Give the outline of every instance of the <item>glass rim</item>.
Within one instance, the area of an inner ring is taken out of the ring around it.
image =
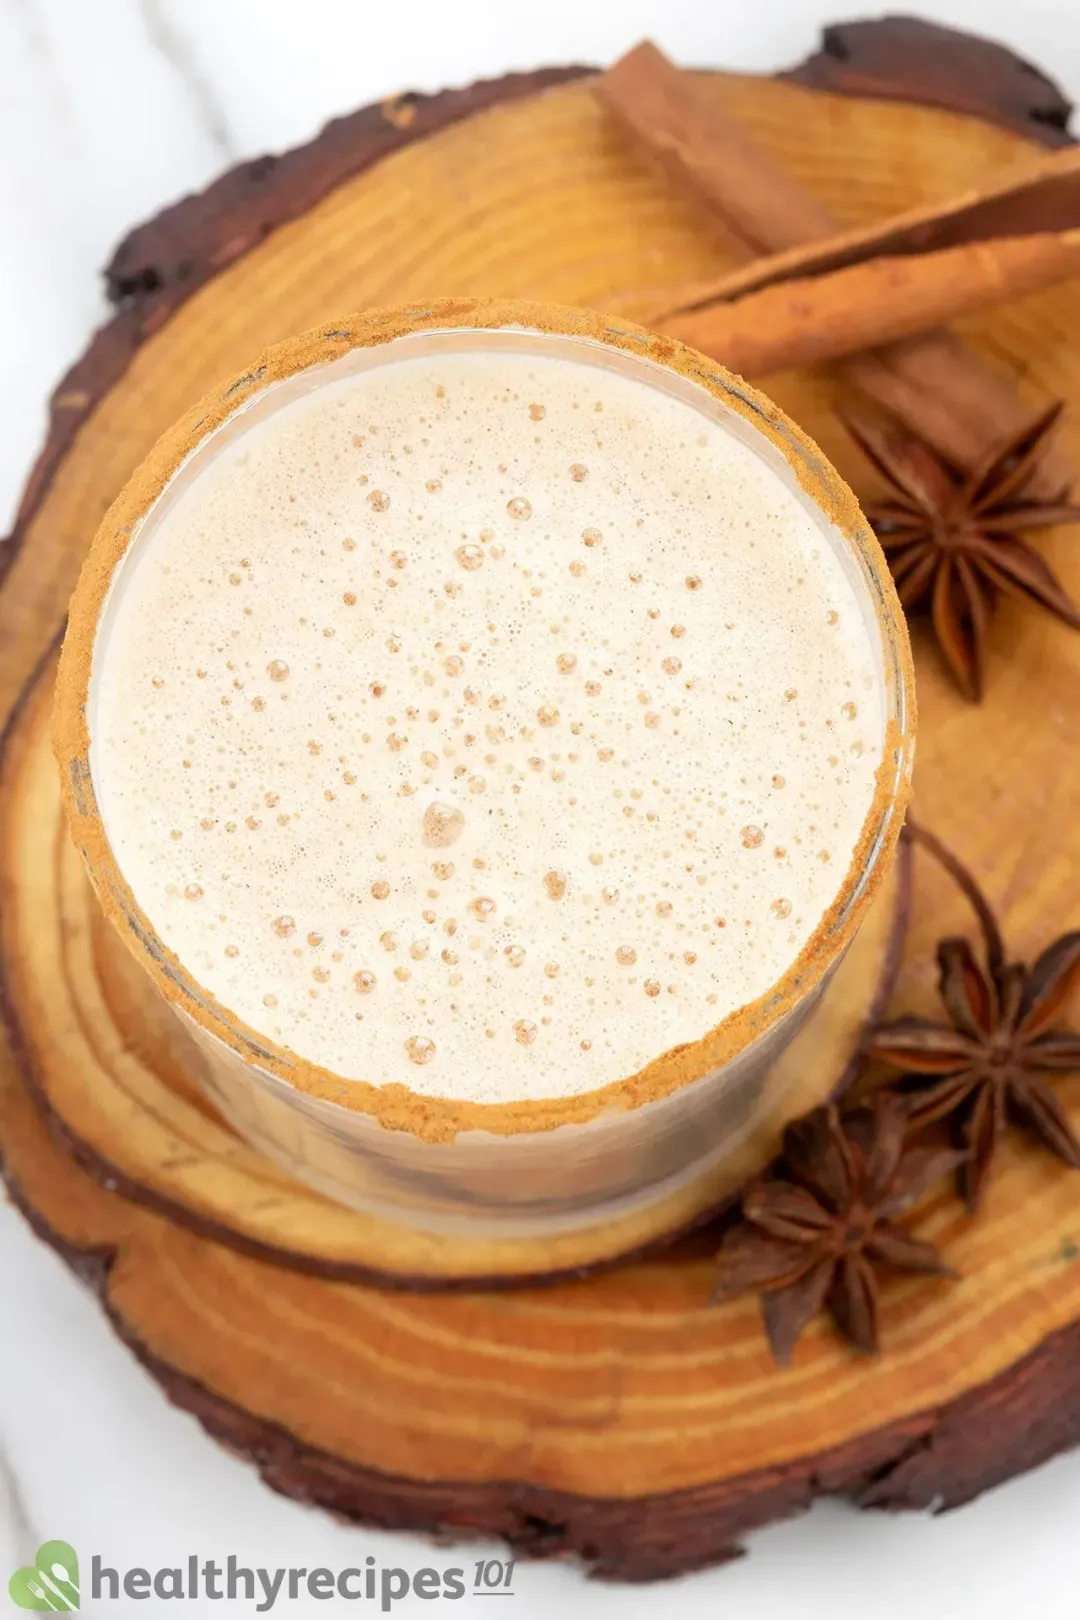
[[[415,306],[374,309],[299,335],[267,349],[254,366],[202,398],[153,446],[106,514],[92,542],[73,597],[58,673],[54,714],[54,741],[68,822],[104,911],[162,995],[247,1062],[304,1092],[434,1142],[475,1130],[506,1136],[544,1131],[659,1100],[717,1072],[764,1037],[817,988],[847,947],[879,890],[899,836],[910,790],[915,714],[914,677],[906,621],[883,553],[850,489],[811,439],[764,395],[716,362],[675,340],[595,311],[515,300],[442,299]],[[696,385],[781,454],[808,500],[838,529],[856,561],[881,640],[884,739],[874,794],[836,896],[783,976],[756,1000],[736,1009],[696,1040],[660,1054],[636,1074],[570,1096],[478,1104],[344,1077],[303,1058],[236,1017],[192,977],[156,932],[127,884],[106,835],[94,789],[88,708],[98,635],[112,586],[140,531],[179,473],[215,440],[224,426],[288,380],[329,366],[359,349],[375,349],[415,335],[472,331],[561,337],[637,358]]]

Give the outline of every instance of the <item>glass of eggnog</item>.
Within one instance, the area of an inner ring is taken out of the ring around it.
[[[104,519],[74,597],[59,679],[55,734],[71,827],[105,911],[181,1021],[198,1078],[241,1133],[282,1166],[339,1201],[423,1228],[534,1235],[589,1227],[715,1180],[716,1168],[770,1105],[769,1069],[820,996],[877,891],[898,839],[911,769],[914,706],[907,630],[883,557],[849,490],[807,437],[760,393],[685,346],[590,312],[533,304],[447,299],[421,308],[373,311],[270,349],[248,373],[201,401],[154,449]]]

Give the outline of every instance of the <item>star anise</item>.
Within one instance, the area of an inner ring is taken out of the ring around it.
[[[996,1148],[1010,1120],[1027,1129],[1069,1165],[1080,1169],[1080,1142],[1044,1075],[1080,1070],[1080,1035],[1056,1022],[1080,982],[1080,930],[1064,934],[1047,947],[1030,967],[1007,961],[1004,943],[991,909],[971,874],[930,834],[909,824],[909,835],[929,848],[956,878],[976,909],[983,937],[985,963],[965,938],[945,938],[938,947],[939,993],[950,1022],[941,1024],[908,1016],[879,1026],[871,1038],[868,1053],[906,1072],[898,1089],[913,1127],[948,1118],[969,1151],[959,1167],[960,1191],[971,1209],[977,1209],[986,1187]]]
[[[882,1097],[870,1108],[841,1115],[834,1104],[819,1108],[788,1127],[777,1168],[743,1193],[740,1221],[725,1236],[718,1255],[719,1275],[714,1297],[717,1301],[751,1290],[762,1290],[763,1317],[774,1359],[786,1365],[802,1330],[825,1303],[841,1333],[863,1352],[878,1351],[878,1267],[917,1273],[955,1276],[930,1244],[911,1235],[894,1220],[959,1162],[959,1153],[906,1145],[904,1114],[892,1097]]]
[[[1044,559],[1018,535],[1022,532],[1080,520],[1080,507],[1067,502],[1067,488],[1048,501],[1034,496],[1030,484],[1064,407],[1059,401],[1043,410],[1019,433],[997,444],[978,467],[967,475],[947,463],[918,438],[895,441],[865,423],[845,419],[848,430],[891,489],[888,500],[864,508],[887,557],[905,610],[927,609],[945,661],[965,695],[976,702],[982,695],[987,635],[997,594],[1004,592],[1039,605],[1073,628],[1080,628],[1080,613]]]

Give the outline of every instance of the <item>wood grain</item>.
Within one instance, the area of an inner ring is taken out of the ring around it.
[[[127,1139],[118,1117],[91,1140],[112,1103],[93,1070],[69,1063],[61,1108],[35,1103],[57,1078],[44,1038],[113,1042],[99,1053],[130,1077],[149,1058],[172,1078],[158,1100],[188,1132],[221,1130],[161,1041],[155,1021],[63,872],[71,856],[12,860],[17,838],[48,839],[49,789],[40,771],[40,712],[31,689],[8,727],[0,849],[3,992],[18,1048],[0,1063],[0,1145],[11,1192],[35,1226],[96,1288],[115,1327],[168,1393],[282,1492],[369,1523],[498,1533],[532,1556],[576,1555],[599,1574],[643,1580],[731,1557],[748,1531],[838,1491],[869,1507],[951,1506],[1080,1439],[1080,1192],[1071,1173],[1031,1147],[1010,1145],[983,1217],[973,1224],[945,1190],[919,1224],[963,1274],[959,1284],[901,1282],[884,1293],[882,1360],[858,1360],[816,1322],[784,1375],[770,1364],[753,1300],[708,1308],[713,1230],[598,1276],[506,1292],[407,1293],[305,1272],[289,1255],[210,1239],[191,1216],[108,1181]],[[43,681],[73,578],[100,512],[160,431],[205,389],[271,340],[361,304],[462,291],[602,304],[622,288],[704,278],[732,265],[711,223],[636,161],[572,73],[448,98],[400,103],[359,115],[299,157],[230,181],[134,236],[113,270],[125,306],[59,392],[51,441],[27,498],[0,595],[0,713],[9,717],[35,669]],[[985,707],[962,704],[921,642],[918,814],[974,864],[1002,915],[1014,950],[1027,956],[1079,916],[1080,648],[1068,633],[1006,604],[996,625]],[[845,224],[855,226],[974,186],[1031,150],[1016,128],[1063,138],[1046,85],[949,39],[967,107],[1006,88],[1002,128],[937,109],[819,93],[801,84],[708,74],[701,82]],[[1080,399],[1075,287],[1061,288],[964,326],[964,337],[1033,404],[1051,393]],[[969,921],[938,874],[921,869],[898,1006],[930,1006],[930,940]],[[810,372],[774,380],[772,392],[869,496],[873,486],[830,414],[837,384]],[[834,73],[886,94],[888,34],[860,31]],[[72,968],[21,974],[23,927],[48,933]],[[1044,548],[1072,590],[1080,586],[1080,559],[1069,535],[1049,535]],[[906,53],[902,94],[916,95],[917,52]],[[1080,1119],[1080,1086],[1067,1079],[1060,1095]]]

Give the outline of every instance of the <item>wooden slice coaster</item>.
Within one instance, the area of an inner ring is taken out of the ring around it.
[[[112,267],[121,310],[58,391],[50,440],[27,495],[0,592],[0,713],[12,716],[5,753],[0,864],[3,987],[13,1042],[0,1070],[0,1144],[11,1191],[40,1232],[94,1282],[116,1328],[172,1396],[286,1493],[386,1525],[488,1529],[535,1554],[573,1551],[608,1573],[644,1579],[728,1556],[744,1532],[834,1490],[883,1506],[952,1504],[1080,1439],[1080,1180],[1040,1151],[1010,1144],[977,1222],[944,1190],[919,1224],[963,1275],[961,1283],[901,1281],[884,1293],[882,1360],[857,1359],[816,1321],[786,1375],[772,1367],[752,1299],[709,1309],[712,1234],[705,1228],[664,1251],[591,1278],[505,1292],[392,1292],[359,1279],[381,1266],[408,1277],[452,1272],[446,1254],[418,1256],[257,1164],[200,1099],[126,960],[99,925],[60,831],[44,736],[50,654],[75,573],[100,513],[156,436],[201,392],[273,340],[362,304],[444,293],[488,293],[600,304],[621,289],[697,278],[725,263],[717,233],[696,208],[667,194],[609,126],[580,75],[569,71],[424,101],[407,98],[342,121],[304,151],[243,169],[134,234]],[[917,788],[920,815],[977,869],[1020,956],[1079,921],[1080,639],[1005,603],[996,620],[985,705],[970,709],[946,685],[928,645],[917,645],[922,720]],[[705,82],[846,224],[959,191],[1031,149],[1019,129],[1062,131],[1061,100],[1003,53],[949,43],[968,111],[1001,109],[1002,125],[905,103],[841,98],[789,82],[710,75]],[[965,333],[1036,400],[1080,397],[1074,288],[1021,302]],[[932,939],[969,921],[940,875],[920,870],[901,993],[906,1007],[930,1002]],[[890,33],[852,32],[847,84],[917,98],[909,24]],[[869,482],[830,415],[834,385],[822,375],[767,379],[769,389],[868,494]],[[853,1028],[879,975],[889,923],[844,965],[860,986],[836,1000]],[[1080,586],[1080,559],[1066,534],[1043,543],[1069,590]],[[843,50],[798,71],[842,88]],[[906,49],[904,86],[888,85],[889,37]],[[505,1257],[481,1255],[465,1271],[490,1279],[506,1272]],[[806,1083],[827,1090],[839,1059],[829,1045],[829,1069],[807,1063]],[[1066,1080],[1059,1095],[1080,1119],[1080,1085]],[[585,1263],[579,1254],[546,1255],[547,1271]]]

